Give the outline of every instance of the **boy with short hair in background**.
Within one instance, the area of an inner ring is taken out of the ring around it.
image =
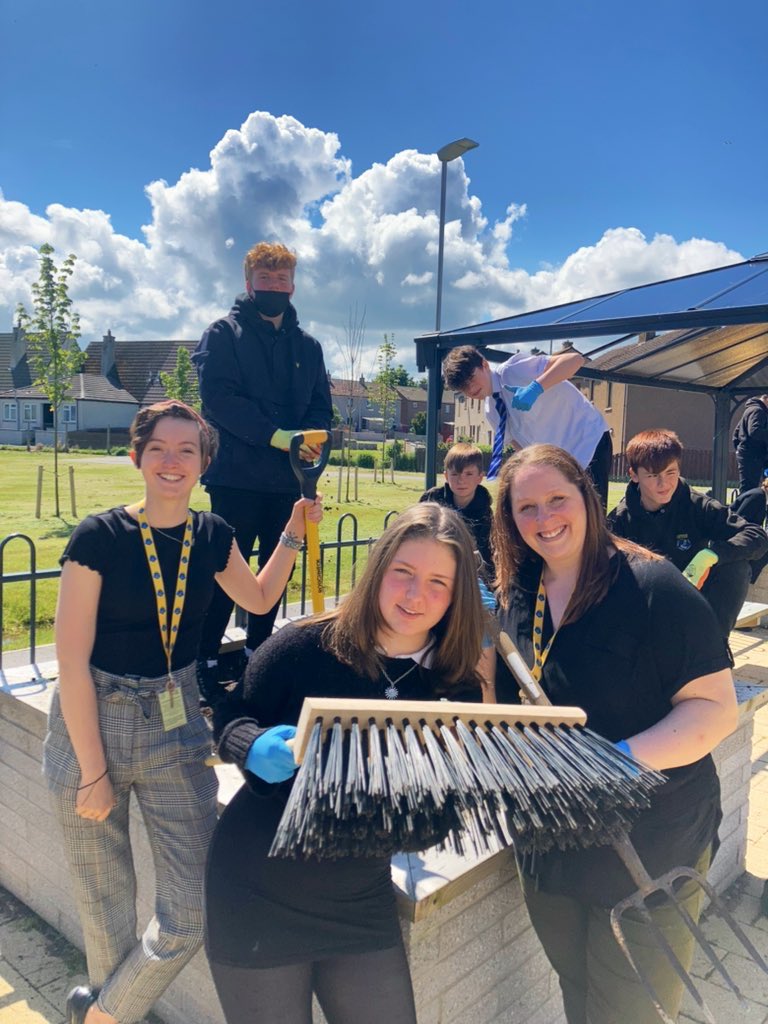
[[[492,520],[492,505],[490,492],[481,484],[484,476],[483,454],[476,445],[460,442],[453,445],[446,454],[444,464],[445,485],[428,489],[420,498],[420,502],[435,502],[454,509],[461,517],[475,538],[476,546],[482,557],[488,571],[492,574],[493,570],[490,546],[490,532]]]
[[[733,513],[719,502],[693,490],[680,475],[682,445],[677,435],[670,430],[656,429],[641,432],[630,440],[625,452],[630,479],[625,496],[608,517],[609,527],[616,535],[638,543],[663,556],[675,564],[708,601],[720,624],[726,640],[735,623],[747,593],[751,575],[751,561],[760,558],[768,549],[768,533]]]

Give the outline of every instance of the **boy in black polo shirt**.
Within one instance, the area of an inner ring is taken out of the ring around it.
[[[768,536],[763,529],[746,521],[715,500],[692,490],[680,475],[682,445],[675,432],[657,429],[640,432],[627,444],[626,455],[630,479],[624,498],[608,517],[609,528],[617,535],[641,544],[671,561],[707,599],[719,622],[726,640],[736,621],[747,592],[751,575],[751,561],[760,558],[768,549]]]
[[[474,536],[477,549],[482,557],[488,572],[492,575],[493,571],[490,544],[490,534],[492,519],[491,495],[481,482],[484,476],[483,455],[479,448],[469,443],[460,442],[453,445],[446,454],[444,462],[445,485],[428,489],[420,498],[420,502],[435,502],[454,509],[461,517]]]

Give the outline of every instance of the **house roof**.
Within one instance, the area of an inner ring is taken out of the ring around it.
[[[329,380],[331,394],[339,397],[368,398],[368,391],[366,386],[359,381],[331,377]]]
[[[136,399],[123,389],[117,388],[110,384],[103,376],[84,373],[73,376],[71,383],[71,395],[64,401],[90,400],[108,402],[136,404]],[[28,400],[46,400],[46,396],[40,388],[31,385],[23,388],[9,389],[0,393],[0,398],[6,399],[13,398]]]
[[[124,389],[142,406],[165,399],[166,395],[160,381],[159,372],[171,372],[175,369],[178,349],[184,346],[191,355],[199,342],[195,340],[116,341],[114,343],[116,373],[108,378],[115,387]],[[101,375],[103,341],[95,341],[88,344],[86,361],[84,371],[97,377]]]
[[[424,389],[419,387],[405,386],[397,386],[395,389],[400,396],[408,401],[415,402],[427,402],[427,391]]]
[[[581,375],[709,392],[725,389],[744,393],[765,391],[768,386],[768,253],[746,261],[694,274],[600,295],[553,307],[416,339],[419,369],[433,365],[430,349],[445,351],[465,343],[480,346],[572,338],[592,339],[610,337],[602,346],[581,345],[595,360]],[[488,351],[489,359],[508,359],[508,353]],[[648,334],[656,334],[649,345]]]
[[[0,391],[5,391],[20,387],[25,387],[31,385],[31,377],[26,357],[25,355],[12,370],[10,366],[14,333],[0,333]]]

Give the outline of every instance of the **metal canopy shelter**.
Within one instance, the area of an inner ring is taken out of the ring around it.
[[[715,406],[713,441],[713,493],[723,501],[725,497],[731,418],[736,407],[748,396],[768,392],[768,252],[742,263],[624,290],[464,328],[421,336],[415,340],[419,372],[428,372],[426,487],[435,485],[438,412],[442,395],[441,366],[446,353],[456,346],[471,345],[481,348],[490,362],[504,362],[511,353],[487,347],[544,341],[609,338],[608,342],[575,346],[593,360],[578,373],[580,377],[711,394]]]

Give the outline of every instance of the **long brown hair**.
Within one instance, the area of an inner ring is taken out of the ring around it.
[[[454,555],[456,567],[451,604],[433,631],[436,638],[431,666],[447,687],[465,683],[477,683],[476,666],[480,656],[483,631],[481,606],[477,581],[477,560],[474,553],[474,543],[465,524],[453,510],[434,503],[421,503],[408,508],[388,527],[372,549],[367,565],[354,589],[339,607],[321,616],[330,623],[323,634],[323,644],[343,662],[367,677],[375,679],[381,676],[381,661],[373,640],[384,625],[379,603],[379,593],[384,575],[403,543],[414,540],[431,540],[447,545]]]
[[[492,531],[492,543],[500,603],[505,607],[509,606],[511,588],[516,585],[536,587],[543,559],[522,540],[513,516],[514,485],[517,472],[525,466],[547,467],[557,471],[580,491],[586,510],[586,529],[578,580],[562,619],[561,625],[578,619],[590,608],[604,598],[618,568],[616,561],[610,557],[611,549],[616,548],[634,556],[650,560],[658,557],[640,546],[615,536],[608,529],[600,499],[587,473],[569,453],[553,445],[537,444],[520,450],[507,460],[501,471]]]

